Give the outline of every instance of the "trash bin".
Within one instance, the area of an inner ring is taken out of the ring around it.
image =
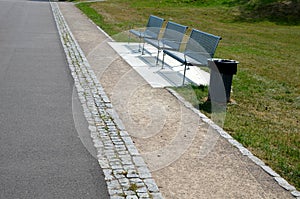
[[[239,62],[234,60],[222,59],[210,59],[212,60],[208,60],[208,66],[211,70],[210,75],[210,84],[209,89],[208,100],[220,103],[223,103],[230,102],[230,97],[232,82],[233,75],[237,73],[237,65]]]

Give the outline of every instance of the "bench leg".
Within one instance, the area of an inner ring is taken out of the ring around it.
[[[164,69],[164,63],[165,53],[163,53],[162,65],[161,69]]]
[[[185,82],[186,73],[187,67],[187,63],[185,63],[184,66],[184,73],[182,86],[184,86]]]
[[[139,36],[139,45],[138,52],[141,52],[141,46],[142,38],[143,37]],[[131,35],[129,32],[128,39],[128,46],[130,44],[131,40]],[[144,46],[143,44],[142,54],[143,54]]]
[[[144,48],[145,42],[143,42],[143,46],[141,46],[141,44],[143,39],[142,35],[140,38],[139,36],[139,48],[138,52],[139,52],[143,53],[141,54],[144,55]]]
[[[158,65],[158,61],[160,52],[162,50],[158,49],[158,52],[156,60],[156,67]]]
[[[145,42],[143,42],[142,53],[142,55],[146,54],[144,52],[145,45]]]

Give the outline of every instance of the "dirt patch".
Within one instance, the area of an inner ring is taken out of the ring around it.
[[[253,4],[249,3],[245,5],[240,7],[241,12],[240,19],[253,21],[254,20],[267,20],[282,24],[288,24],[295,25],[300,24],[300,5],[299,1],[279,1],[281,2],[276,2],[265,4],[267,3],[258,3],[260,2]]]

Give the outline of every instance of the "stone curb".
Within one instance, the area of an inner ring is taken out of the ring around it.
[[[105,93],[83,52],[71,32],[59,9],[58,4],[54,2],[50,2],[52,10],[60,37],[74,82],[83,110],[84,114],[89,125],[89,128],[94,145],[97,151],[97,155],[98,161],[104,173],[110,198],[115,199],[133,199],[138,198],[151,199],[161,199],[163,198],[147,166],[124,127],[116,112],[115,112],[109,99]]]
[[[191,110],[199,116],[203,121],[209,125],[215,130],[217,131],[219,135],[225,139],[232,145],[238,149],[242,155],[246,156],[253,162],[260,167],[267,173],[283,188],[291,193],[295,198],[300,199],[300,193],[295,187],[291,185],[283,178],[268,166],[261,160],[254,155],[247,149],[230,135],[217,125],[205,115],[198,110],[198,109],[194,108],[192,104],[188,102],[182,97],[174,90],[170,88],[166,88],[169,92],[179,100],[183,105]]]

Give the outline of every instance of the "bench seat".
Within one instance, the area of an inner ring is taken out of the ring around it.
[[[158,60],[159,54],[161,51],[162,50],[173,50],[178,51],[180,47],[185,33],[188,27],[171,21],[168,21],[165,29],[164,30],[163,35],[160,39],[146,38],[144,39],[145,43],[147,43],[153,46],[158,49],[157,57],[156,61],[156,65],[158,64]]]

